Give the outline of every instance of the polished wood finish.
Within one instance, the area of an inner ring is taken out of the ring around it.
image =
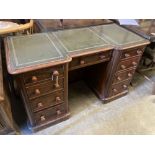
[[[101,99],[106,102],[113,100],[125,95],[128,91],[128,87],[133,77],[145,48],[148,43],[149,45],[149,41],[146,40],[141,38],[134,34],[124,29],[123,29],[115,24],[112,24],[108,26],[99,26],[96,28],[92,28],[96,33],[102,37],[103,35],[107,35],[109,39],[114,44],[115,48],[113,52],[111,61],[106,65],[106,69],[104,65],[98,65],[92,69],[91,68],[87,74],[87,79],[86,77],[87,82],[97,95]],[[103,72],[103,68],[104,66],[105,70]]]
[[[25,84],[28,86],[32,84],[37,84],[37,83],[42,81],[46,79],[47,80],[52,78],[52,75],[55,70],[59,72],[59,77],[65,76],[62,74],[64,74],[64,70],[63,66],[64,67],[63,65],[58,65],[60,66],[56,66],[52,68],[48,68],[50,67],[44,69],[38,70],[33,71],[35,72],[28,72],[23,75],[23,79]]]
[[[72,73],[77,70],[82,69],[82,76],[88,84],[101,100],[108,102],[124,95],[128,92],[128,87],[133,77],[145,47],[150,42],[114,24],[110,24],[108,25],[103,25],[95,27],[69,30],[52,32],[51,33],[35,34],[29,38],[25,37],[31,45],[30,51],[26,51],[25,54],[29,59],[35,60],[34,62],[29,60],[30,64],[24,66],[25,67],[16,66],[14,59],[10,55],[11,53],[9,44],[10,40],[8,37],[5,41],[6,55],[8,70],[11,74],[17,74],[16,79],[22,100],[23,100],[28,117],[29,123],[33,131],[36,131],[61,121],[69,117],[68,96],[68,72]],[[45,42],[47,48],[43,49],[45,57],[47,53],[47,61],[38,63],[35,57],[43,56],[41,50],[30,57],[26,52],[33,53],[38,47],[42,48]],[[21,57],[22,53],[18,50],[21,46],[18,46],[17,53],[18,62],[22,60],[27,64],[27,61]],[[43,36],[48,38],[43,44],[38,38],[39,36],[41,40]],[[53,46],[47,46],[49,40],[58,48],[53,48]],[[34,46],[31,41],[39,40],[39,46],[36,42]],[[48,58],[49,53],[53,53],[50,62]],[[56,59],[55,55],[58,55],[58,59]],[[64,57],[60,57],[62,53]],[[18,37],[19,41],[22,38]],[[107,35],[109,37],[103,37]],[[21,43],[25,45],[25,42]]]
[[[60,89],[63,89],[64,85],[64,78],[60,78],[62,79],[59,79],[59,87],[56,87],[55,85],[55,81],[49,80],[44,82],[44,81],[39,84],[30,86],[28,87],[26,87],[26,91],[29,98],[30,99],[34,99],[34,98],[42,96],[53,92]]]
[[[124,73],[124,71],[120,72],[117,72],[114,76],[113,83],[112,81],[113,84],[118,83],[127,79],[131,79],[134,74],[135,70],[131,69],[128,69],[130,70],[126,70]]]
[[[63,68],[62,75],[61,73],[61,78],[58,79],[58,83],[56,83],[56,79],[52,77],[52,73],[50,80],[47,75],[46,78],[41,80],[36,83],[29,83],[29,85],[25,84],[24,78],[24,72],[23,74],[18,76],[17,80],[21,87],[21,95],[23,99],[29,118],[29,120],[31,127],[33,131],[37,131],[46,127],[59,121],[59,122],[69,117],[68,98],[68,69],[68,64],[63,64],[65,65],[56,66],[48,68],[50,70],[54,70],[53,74],[57,77],[58,76],[60,75],[58,71],[55,71],[56,68]],[[48,70],[44,69],[42,70],[43,71],[39,70],[36,72],[42,74]],[[25,73],[29,75],[33,74],[32,72],[30,73]],[[38,74],[38,78],[40,75]]]
[[[111,57],[112,53],[112,51],[100,51],[102,52],[98,52],[90,55],[91,54],[84,56],[73,57],[73,58],[70,64],[69,65],[69,69],[72,70],[79,68],[88,66],[99,63],[107,61],[109,61]]]
[[[30,105],[32,108],[34,112],[36,112],[47,108],[50,107],[60,104],[63,102],[64,102],[64,90],[60,90],[55,92],[54,92],[51,94],[47,94],[49,95],[39,97],[30,101]]]
[[[106,102],[116,99],[124,95],[128,92],[128,87],[134,75],[136,69],[138,65],[141,55],[137,56],[132,56],[131,56],[134,50],[135,52],[135,54],[133,55],[136,55],[137,51],[137,47],[135,48],[129,49],[128,53],[130,54],[130,57],[126,58],[124,58],[124,54],[126,53],[126,50],[122,50],[122,51],[117,50],[114,52],[113,53],[113,60],[114,65],[109,65],[108,67],[110,71],[111,72],[107,71],[107,82],[106,84],[102,84],[104,83],[104,80],[102,80],[102,77],[100,82],[102,83],[101,86],[99,88],[98,86],[94,87],[94,89],[97,94],[100,98]],[[144,50],[144,46],[140,46],[138,49],[143,52]],[[101,72],[100,72],[100,74],[105,74]],[[129,51],[131,51],[131,55],[130,53]],[[105,86],[103,87],[102,85],[104,85]],[[104,90],[102,89],[104,88]],[[123,66],[125,67],[122,67]]]

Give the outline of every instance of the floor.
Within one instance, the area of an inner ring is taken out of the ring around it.
[[[133,87],[130,86],[128,95],[116,100],[109,103],[105,104],[97,98],[91,90],[87,87],[83,81],[80,81],[69,86],[69,103],[71,115],[69,119],[58,124],[45,129],[33,134],[38,135],[70,135],[84,135],[97,134],[98,135],[105,134],[155,134],[155,97],[153,87],[155,87],[153,80],[155,81],[155,71],[147,71],[142,73],[144,74],[142,75],[137,72],[132,81]],[[21,134],[32,134],[28,128],[26,124],[21,127]],[[148,79],[143,75],[146,75],[150,78]]]

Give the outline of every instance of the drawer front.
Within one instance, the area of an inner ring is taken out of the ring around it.
[[[82,57],[73,58],[69,65],[69,67],[70,69],[75,68],[76,68],[89,65],[92,64],[106,61],[110,60],[111,56],[111,51],[107,52],[103,52],[94,54],[87,56],[80,56]]]
[[[142,49],[138,48],[140,49],[135,49],[124,51],[122,53],[121,59],[132,58],[130,57],[137,56],[141,56],[143,53],[143,49]]]
[[[120,62],[118,66],[117,71],[119,71],[127,69],[133,67],[131,68],[136,68],[138,65],[140,57],[133,57],[135,58],[128,59]]]
[[[54,107],[41,111],[36,113],[34,117],[35,117],[35,120],[37,124],[40,124],[45,122],[49,120],[50,119],[54,119],[58,118],[62,116],[68,112],[66,104],[60,104],[62,105],[58,105]]]
[[[115,84],[123,81],[129,79],[131,79],[135,71],[134,69],[130,70],[124,72],[116,73],[115,75],[112,83]]]
[[[35,99],[30,102],[30,104],[33,110],[33,112],[36,112],[42,110],[46,108],[50,108],[49,107],[57,105],[63,102],[64,102],[64,91],[62,90],[58,91],[57,91],[51,94],[41,97]]]
[[[110,96],[113,96],[125,91],[128,89],[128,86],[130,82],[130,80],[127,80],[118,84],[112,85],[111,92],[110,91]]]
[[[27,84],[34,84],[43,80],[47,79],[51,79],[54,72],[55,71],[57,71],[59,75],[59,76],[63,76],[64,72],[64,68],[63,65],[60,65],[58,66],[44,69],[31,72],[26,73],[23,75],[24,83]]]
[[[42,82],[42,83],[27,87],[26,88],[26,89],[29,99],[33,99],[37,97],[39,97],[43,95],[45,95],[57,90],[64,88],[64,78],[60,78],[59,80],[58,78],[58,85],[56,85],[56,81],[49,80],[46,82]]]

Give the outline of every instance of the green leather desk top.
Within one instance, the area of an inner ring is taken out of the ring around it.
[[[86,52],[90,52],[95,50],[99,50],[108,48],[112,49],[112,45],[103,37],[102,38],[89,28],[81,28],[79,29],[62,30],[54,32],[50,33],[53,34],[57,39],[60,44],[66,51],[69,55],[75,55],[80,53],[84,54]]]
[[[41,34],[28,35],[24,36],[8,37],[7,40],[7,64],[9,72],[12,73],[18,71],[16,72],[21,72],[20,70],[24,68],[26,68],[35,67],[39,65],[44,65],[50,63],[58,63],[65,60],[66,59],[68,59],[68,57],[65,52],[55,43],[57,42],[53,36],[54,35],[49,35],[46,33],[39,33]],[[31,70],[33,68],[29,69]]]
[[[91,31],[92,30],[97,33],[100,37],[106,38],[109,42],[115,46],[119,47],[123,47],[125,46],[137,44],[144,43],[144,42],[147,43],[149,42],[145,39],[132,32],[128,31],[130,30],[126,30],[126,29],[121,27],[116,24],[109,24],[107,25],[103,25],[99,26],[91,27]]]
[[[62,30],[54,32],[36,34],[23,36],[9,37],[7,38],[6,45],[7,45],[6,52],[8,71],[12,74],[22,73],[26,71],[30,71],[32,70],[39,69],[40,65],[43,67],[47,67],[46,64],[50,66],[62,63],[63,61],[67,62],[71,61],[71,57],[82,55],[85,55],[102,51],[112,50],[115,47],[129,47],[130,44],[135,46],[143,43],[144,44],[148,43],[148,41],[137,35],[115,24],[107,24],[109,25],[104,25],[85,28],[65,30]]]
[[[105,49],[106,50],[113,49],[113,48],[108,42],[104,40],[104,38],[99,37],[97,34],[88,28],[82,28],[80,29],[76,29],[60,31],[48,33],[42,33],[22,36],[8,37],[6,42],[7,44],[7,63],[8,69],[11,74],[15,74],[23,72],[25,72],[25,68],[29,68],[27,71],[33,70],[33,68],[39,65],[44,65],[48,63],[52,63],[51,64],[56,62],[60,62],[66,59],[70,59],[71,61],[71,57],[68,57],[69,53],[80,53],[84,55],[86,51],[87,53],[96,52],[96,50],[101,50]]]

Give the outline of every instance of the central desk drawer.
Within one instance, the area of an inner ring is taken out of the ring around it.
[[[64,102],[64,91],[62,90],[58,90],[60,91],[57,91],[51,94],[37,98],[31,101],[30,104],[33,110],[33,112],[35,112],[45,109],[45,108],[49,108],[49,107],[57,105],[63,102]]]
[[[135,71],[134,69],[130,69],[132,70],[123,71],[125,72],[116,73],[114,76],[113,83],[112,81],[113,84],[121,82],[128,79],[131,79]]]
[[[49,120],[50,119],[55,119],[60,117],[67,113],[67,105],[65,104],[61,104],[54,107],[50,108],[49,108],[45,110],[43,110],[34,114],[35,116],[34,115],[36,123],[39,124],[43,123]]]
[[[64,72],[64,68],[63,65],[58,65],[60,66],[57,66],[49,68],[39,70],[31,72],[25,73],[23,75],[24,83],[27,84],[34,84],[43,80],[47,79],[51,79],[54,72],[55,71],[57,71],[59,75],[59,76],[63,76]]]
[[[118,66],[117,71],[119,71],[127,69],[133,67],[131,68],[136,68],[138,65],[140,57],[133,57],[135,58],[128,59],[120,62]]]
[[[49,80],[46,82],[42,82],[42,83],[27,87],[26,88],[27,94],[29,98],[29,99],[33,99],[37,97],[39,97],[43,95],[45,95],[57,90],[64,88],[64,78],[60,78],[58,81],[58,85],[56,85],[56,81]]]
[[[110,60],[111,56],[111,51],[107,51],[109,52],[103,52],[97,53],[90,55],[84,56],[73,58],[69,65],[70,70],[71,69],[74,69],[89,65],[97,63],[106,61]]]

